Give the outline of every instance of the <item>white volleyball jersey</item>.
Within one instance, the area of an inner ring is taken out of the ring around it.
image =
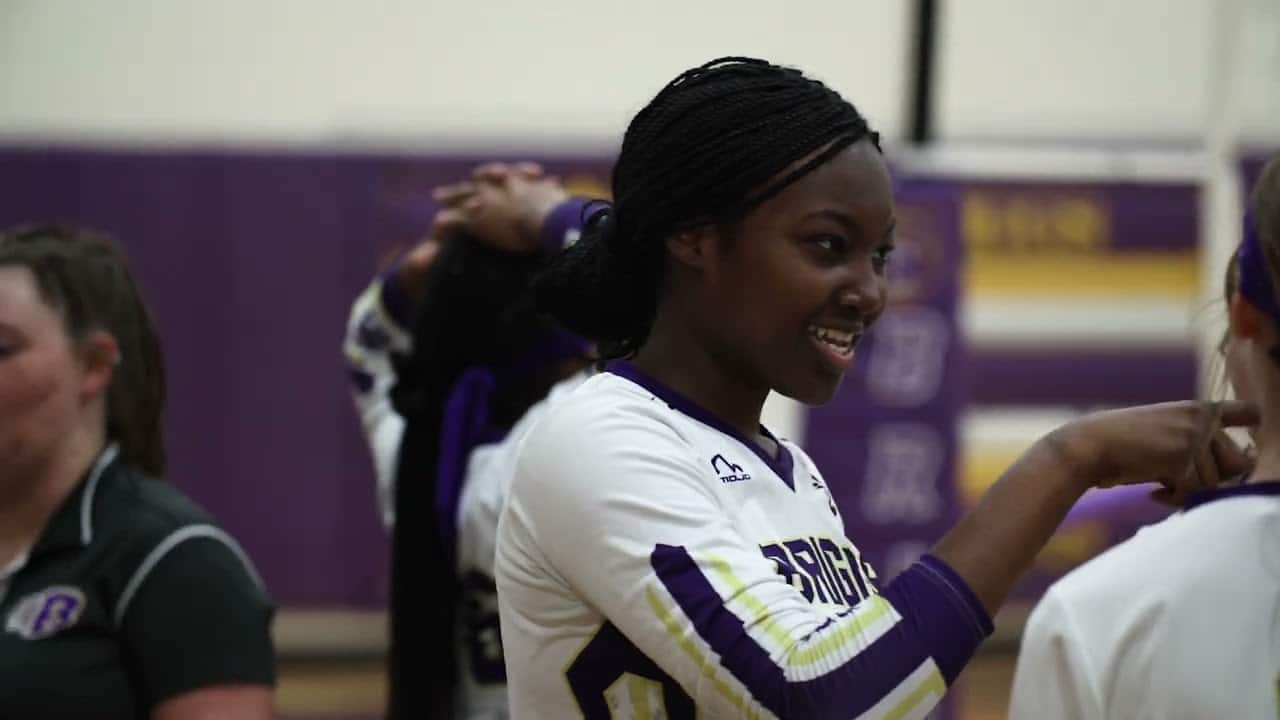
[[[584,371],[556,384],[544,399],[530,407],[502,441],[475,448],[469,459],[457,516],[457,556],[462,606],[458,615],[459,689],[456,706],[457,716],[469,720],[503,720],[508,717],[503,638],[500,634],[498,603],[494,578],[495,544],[499,519],[514,475],[516,451],[522,440],[544,415],[589,377]]]
[[[375,279],[354,301],[349,314],[342,350],[346,362],[351,394],[374,464],[379,514],[385,529],[390,530],[394,522],[394,482],[399,449],[405,426],[404,420],[393,407],[390,392],[396,381],[392,355],[406,355],[412,351],[412,336],[407,327],[406,312],[395,303],[384,302],[384,284],[394,298],[394,275]]]
[[[1208,492],[1197,498],[1188,509],[1144,530],[1064,577],[1050,588],[1031,616],[1023,638],[1011,701],[1011,718],[1045,720],[1068,719],[1185,720],[1209,718],[1274,718],[1278,716],[1277,682],[1280,677],[1280,496],[1280,482],[1264,482]]]
[[[585,380],[585,372],[557,383],[543,400],[530,407],[502,441],[477,447],[468,459],[457,515],[457,571],[461,588],[457,642],[459,684],[456,700],[456,717],[466,720],[504,720],[507,716],[507,696],[493,572],[495,536],[499,517],[514,470],[515,447],[545,411]],[[394,483],[398,453],[405,424],[392,405],[389,394],[396,380],[390,353],[410,353],[413,341],[393,303],[383,302],[384,283],[393,282],[389,277],[377,280],[353,303],[344,344],[353,398],[374,462],[381,516],[388,530],[394,522]]]
[[[780,439],[776,457],[626,363],[614,363],[546,414],[522,446],[498,535],[496,575],[513,718],[785,718],[924,717],[990,630],[990,622],[970,588],[944,563],[928,555],[878,592],[874,573],[845,534],[842,519],[820,473],[799,447]]]

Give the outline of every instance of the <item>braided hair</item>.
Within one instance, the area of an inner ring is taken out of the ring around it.
[[[724,57],[683,72],[663,88],[629,123],[612,176],[613,205],[602,202],[590,207],[580,241],[556,258],[532,285],[537,305],[573,332],[597,342],[602,360],[632,356],[646,341],[657,309],[665,266],[665,240],[675,233],[705,225],[732,226],[750,211],[854,143],[867,138],[879,149],[878,137],[861,114],[836,92],[796,70],[754,58]]]

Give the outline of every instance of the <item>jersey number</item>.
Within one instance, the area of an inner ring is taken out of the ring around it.
[[[637,648],[610,623],[606,622],[570,665],[566,672],[567,680],[585,720],[608,720],[615,718],[690,720],[695,718],[694,703],[678,684]]]
[[[497,684],[506,682],[506,677],[500,629],[497,593],[494,581],[480,573],[473,571],[464,578],[462,584],[462,594],[465,606],[465,628],[472,675],[478,684]]]

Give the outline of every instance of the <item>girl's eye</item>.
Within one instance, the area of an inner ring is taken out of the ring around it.
[[[815,245],[826,251],[836,255],[843,254],[847,246],[845,239],[835,235],[819,235],[812,238],[811,242]]]
[[[883,245],[876,249],[873,259],[873,263],[877,269],[884,269],[888,264],[894,249],[894,245]]]

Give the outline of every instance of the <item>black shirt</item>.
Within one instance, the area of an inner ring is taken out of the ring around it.
[[[275,661],[269,633],[273,608],[260,578],[236,542],[215,525],[211,517],[172,486],[140,475],[117,460],[115,447],[109,447],[52,517],[24,561],[15,568],[0,568],[0,720],[146,718],[155,704],[190,690],[223,684],[275,684]]]

